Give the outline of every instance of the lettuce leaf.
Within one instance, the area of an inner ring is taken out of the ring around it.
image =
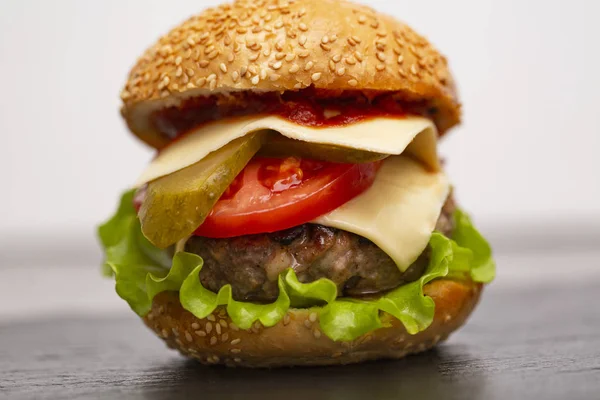
[[[347,298],[337,298],[337,287],[332,281],[321,279],[307,284],[299,282],[293,269],[287,269],[278,278],[279,296],[275,302],[268,304],[257,304],[233,300],[231,285],[225,285],[217,294],[203,287],[198,276],[203,266],[202,257],[181,251],[171,258],[167,251],[156,248],[142,235],[139,221],[132,203],[134,191],[124,193],[115,216],[99,228],[99,236],[105,251],[105,270],[114,274],[117,292],[139,316],[144,316],[150,311],[153,297],[164,291],[179,292],[180,301],[183,307],[199,318],[205,318],[220,306],[225,306],[232,321],[242,329],[248,329],[258,320],[266,327],[276,325],[290,308],[308,308],[319,314],[320,328],[324,334],[336,341],[351,341],[367,333],[384,326],[380,318],[381,311],[386,312],[401,321],[409,333],[415,334],[427,328],[433,319],[435,305],[432,299],[423,293],[423,286],[432,280],[444,277],[455,279],[471,279],[477,282],[489,283],[495,275],[495,264],[491,256],[490,246],[472,224],[468,216],[458,209],[455,214],[455,228],[452,240],[437,232],[433,233],[429,243],[430,261],[422,277],[415,281],[401,286],[376,299],[366,300]]]

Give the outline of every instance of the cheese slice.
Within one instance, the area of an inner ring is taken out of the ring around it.
[[[262,130],[276,131],[289,138],[307,142],[332,145],[392,155],[407,153],[420,160],[432,170],[439,170],[440,166],[436,151],[437,131],[431,120],[422,117],[410,116],[399,118],[389,118],[379,117],[348,125],[319,128],[306,127],[277,116],[250,116],[213,122],[202,126],[179,139],[161,151],[137,180],[136,187],[192,165],[203,159],[210,153],[221,148],[231,141],[248,134]]]
[[[405,271],[418,257],[426,247],[440,215],[442,207],[450,193],[450,184],[443,172],[429,172],[421,164],[406,156],[393,156],[385,160],[371,188],[362,194],[333,211],[312,222],[345,230],[367,238],[373,242],[391,257],[396,263],[401,271]]]

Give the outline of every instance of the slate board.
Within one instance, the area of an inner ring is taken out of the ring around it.
[[[532,290],[496,290],[493,286],[488,289],[478,310],[465,328],[453,336],[449,342],[429,352],[398,361],[377,362],[346,367],[304,368],[276,370],[241,370],[200,366],[166,349],[135,317],[76,318],[70,317],[0,325],[0,397],[11,399],[88,399],[111,398],[134,399],[271,399],[445,399],[600,399],[600,313],[598,307],[600,283],[592,282],[582,287],[549,287]]]

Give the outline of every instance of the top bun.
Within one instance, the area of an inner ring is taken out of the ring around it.
[[[132,131],[149,144],[155,145],[156,132],[150,117],[153,111],[181,104],[182,100],[203,96],[222,96],[239,91],[268,92],[293,91],[309,87],[337,91],[394,92],[401,100],[425,105],[436,110],[433,118],[442,133],[460,121],[460,108],[453,80],[444,57],[424,38],[402,23],[370,8],[342,0],[238,0],[233,3],[206,10],[175,28],[144,53],[132,70],[121,96],[124,103],[122,113]]]

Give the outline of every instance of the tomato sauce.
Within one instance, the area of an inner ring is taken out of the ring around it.
[[[233,94],[226,97],[211,97],[190,99],[178,107],[172,107],[158,111],[152,116],[155,127],[170,140],[176,139],[187,131],[205,123],[221,119],[250,115],[277,115],[301,125],[317,128],[324,127],[341,126],[358,122],[371,118],[384,116],[401,118],[409,114],[418,114],[423,115],[427,112],[422,105],[401,103],[391,95],[385,94],[369,98],[361,92],[324,93],[309,89],[296,92],[272,93],[257,94],[245,92]]]

